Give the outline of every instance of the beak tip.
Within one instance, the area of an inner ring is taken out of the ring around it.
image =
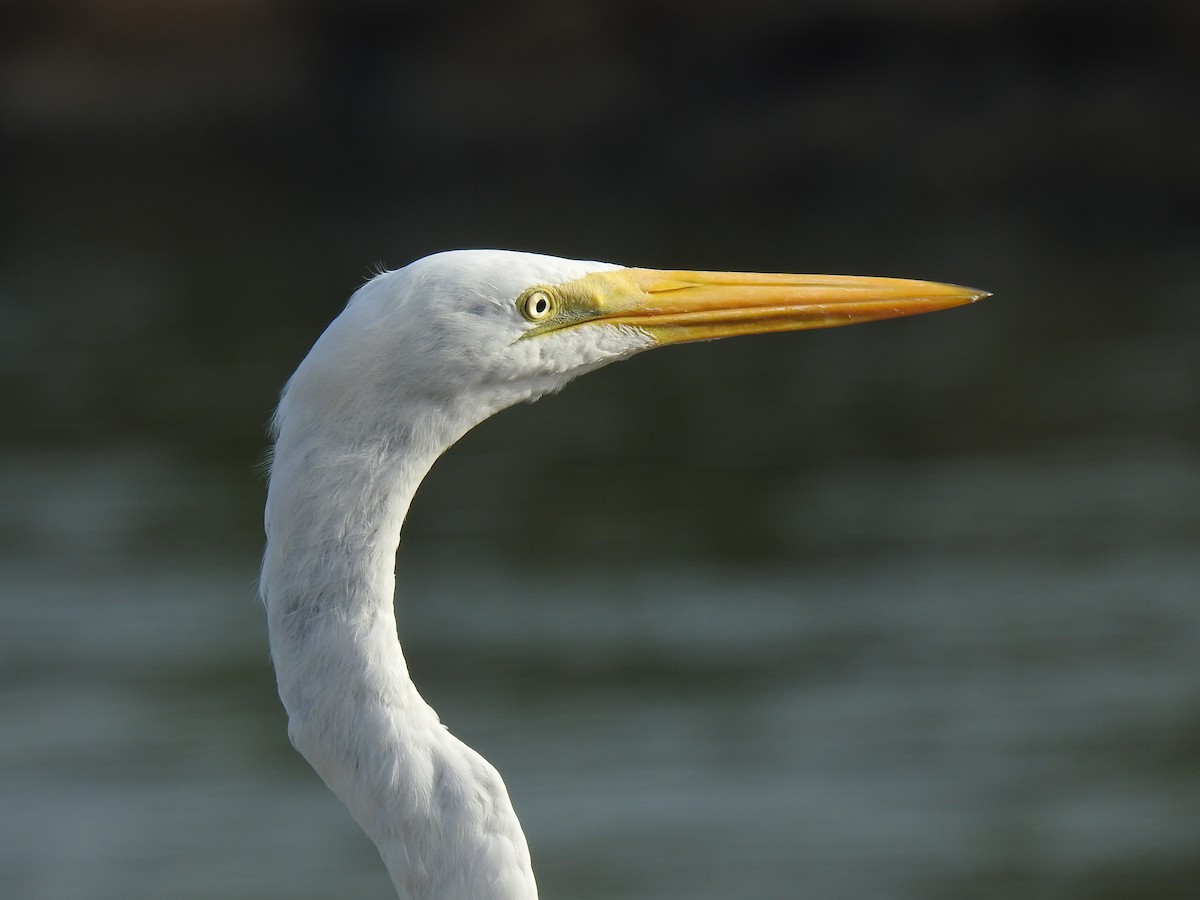
[[[958,289],[962,298],[961,303],[972,304],[990,297],[994,295],[989,291],[967,287],[962,287]]]

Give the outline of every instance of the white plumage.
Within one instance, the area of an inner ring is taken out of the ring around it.
[[[828,326],[954,306],[984,296],[979,291],[923,282],[831,276],[789,276],[653,271],[503,251],[451,251],[381,275],[363,286],[315,344],[286,387],[275,421],[276,438],[265,517],[267,540],[261,583],[280,695],[288,712],[290,738],[376,844],[401,897],[411,900],[528,900],[537,896],[529,851],[501,777],[486,760],[447,731],[409,678],[398,636],[393,604],[395,558],[401,527],[416,487],[437,458],[472,427],[503,408],[557,390],[577,375],[657,345],[753,332]]]

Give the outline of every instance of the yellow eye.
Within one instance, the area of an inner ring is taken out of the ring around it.
[[[526,319],[532,322],[544,321],[554,313],[554,301],[547,291],[538,289],[526,294],[520,304],[521,312]]]

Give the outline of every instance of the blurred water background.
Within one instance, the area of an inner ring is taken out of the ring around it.
[[[399,563],[399,618],[416,680],[451,728],[505,773],[547,898],[1186,898],[1200,876],[1200,14],[1194,2],[738,2],[432,4],[377,0],[56,0],[7,0],[0,17],[0,896],[16,898],[386,898],[392,892],[374,850],[287,742],[255,594],[266,421],[280,384],[367,274],[451,246],[499,246],[653,266],[888,274],[970,283],[997,293],[984,304],[924,318],[667,350],[622,364],[483,425],[439,463],[414,505]]]

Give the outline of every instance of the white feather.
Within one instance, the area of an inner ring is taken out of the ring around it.
[[[518,340],[530,327],[515,305],[520,294],[534,284],[557,284],[618,266],[499,251],[454,251],[431,256],[367,282],[320,338],[287,386],[275,419],[276,438],[265,518],[268,539],[261,580],[280,695],[288,712],[291,740],[377,845],[401,897],[411,900],[527,900],[538,896],[527,845],[500,775],[485,759],[451,735],[414,687],[399,643],[393,606],[395,553],[412,495],[434,461],[469,429],[498,410],[560,388],[576,375],[652,346],[650,338],[634,330],[604,325],[565,329],[533,340]]]

